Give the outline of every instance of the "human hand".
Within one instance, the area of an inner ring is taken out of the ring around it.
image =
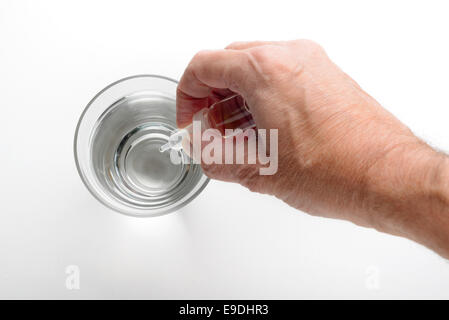
[[[296,208],[315,215],[344,219],[387,232],[409,237],[446,254],[441,246],[449,246],[448,231],[442,233],[434,223],[429,223],[430,216],[423,215],[415,209],[446,213],[441,217],[448,226],[446,198],[442,193],[429,191],[443,189],[447,170],[447,158],[437,153],[413,135],[411,131],[358,86],[354,81],[334,64],[319,45],[307,40],[281,42],[252,42],[231,44],[226,50],[202,51],[193,58],[178,85],[177,110],[178,125],[182,127],[189,123],[194,113],[216,101],[216,96],[236,92],[245,97],[258,129],[278,129],[278,171],[273,175],[259,175],[259,166],[248,164],[236,165],[202,165],[206,175],[216,179],[240,183],[253,191],[274,195]],[[430,239],[428,234],[438,232],[438,239]],[[423,201],[429,198],[439,198],[439,201]]]

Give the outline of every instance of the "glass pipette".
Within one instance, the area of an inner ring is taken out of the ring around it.
[[[255,127],[255,123],[246,103],[241,95],[235,94],[213,104],[209,108],[205,108],[196,113],[193,117],[193,121],[201,121],[201,129],[203,130],[211,128],[217,129],[225,139],[238,133],[234,129],[240,129],[244,130]],[[192,140],[193,132],[193,127],[192,123],[182,129],[179,129],[169,137],[168,142],[160,147],[160,152],[164,152],[170,149],[179,150],[188,146]],[[229,134],[230,131],[225,129],[232,129],[231,134]]]

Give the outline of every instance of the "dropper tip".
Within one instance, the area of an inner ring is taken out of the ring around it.
[[[170,143],[165,143],[167,144],[162,145],[159,149],[160,152],[164,152],[168,150],[169,148],[170,150]]]

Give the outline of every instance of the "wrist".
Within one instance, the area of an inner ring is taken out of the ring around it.
[[[444,155],[435,151],[421,141],[417,141],[414,143],[404,144],[391,152],[370,172],[374,173],[370,178],[368,197],[365,205],[369,214],[371,225],[378,230],[396,235],[403,236],[418,242],[436,251],[445,257],[449,257],[449,159]]]

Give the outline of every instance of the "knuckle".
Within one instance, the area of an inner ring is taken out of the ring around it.
[[[321,45],[316,42],[312,40],[306,39],[300,39],[298,40],[294,40],[293,42],[303,53],[307,55],[312,55],[323,54],[326,52],[325,51]]]
[[[262,63],[272,60],[275,56],[274,47],[269,45],[265,45],[265,46],[256,47],[251,49],[249,52],[250,54],[257,62]]]
[[[205,60],[209,56],[210,52],[210,50],[200,50],[202,51],[198,51],[193,57],[190,63],[190,65],[193,65],[199,62],[201,62]]]
[[[240,47],[244,42],[239,41],[235,41],[231,43],[224,48],[226,49],[232,49]]]
[[[321,46],[316,42],[312,40],[308,39],[296,39],[298,40],[293,40],[293,42],[295,42],[297,44],[305,46],[319,46],[317,47]]]
[[[287,72],[291,69],[290,62],[291,59],[289,58],[285,48],[277,46],[270,45],[267,45],[255,48],[249,51],[252,60],[257,69],[262,72],[270,78],[275,75]]]

